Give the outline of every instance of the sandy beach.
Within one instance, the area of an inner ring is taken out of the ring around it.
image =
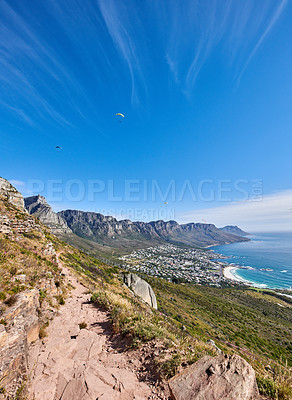
[[[238,282],[247,283],[251,283],[239,277],[235,275],[237,269],[238,269],[237,267],[229,266],[224,268],[224,274],[225,278],[233,280]]]

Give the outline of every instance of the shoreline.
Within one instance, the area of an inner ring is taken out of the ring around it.
[[[240,269],[240,268],[232,266],[226,266],[228,267],[224,267],[223,274],[225,278],[238,282],[244,283],[249,285],[253,285],[255,283],[246,280],[236,275],[236,270]]]
[[[267,289],[272,290],[276,292],[278,290],[283,290],[292,291],[292,289],[283,288],[281,287],[269,286],[268,284],[260,283],[252,281],[249,281],[237,275],[236,276],[236,271],[241,269],[240,267],[228,266],[223,268],[223,273],[224,277],[232,281],[248,285],[249,286],[260,289]],[[292,295],[285,294],[281,293],[277,293],[279,294],[287,296],[291,298],[292,298]]]
[[[274,291],[279,290],[285,290],[292,291],[292,288],[287,280],[283,278],[280,282],[276,279],[280,272],[289,271],[285,264],[283,264],[283,271],[280,271],[279,266],[276,270],[277,275],[273,276],[273,270],[271,276],[267,276],[267,279],[265,279],[265,275],[261,275],[261,272],[267,270],[267,268],[271,269],[269,262],[268,261],[264,264],[259,264],[256,268],[250,260],[248,264],[252,266],[245,266],[247,260],[244,260],[242,267],[241,264],[241,256],[237,255],[238,256],[231,255],[231,252],[227,251],[227,256],[230,260],[222,267],[222,272],[224,277],[230,281],[236,282],[239,284],[244,284],[251,287],[261,289],[270,289]],[[243,278],[241,275],[241,269],[252,269],[259,274],[244,274],[243,275],[247,277]],[[219,246],[215,246],[212,250],[221,254]],[[235,262],[231,264],[232,258],[237,258],[237,265]],[[290,265],[289,262],[284,260]],[[250,275],[252,276],[250,281]]]

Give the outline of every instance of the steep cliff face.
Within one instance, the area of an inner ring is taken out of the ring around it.
[[[104,240],[112,242],[113,246],[119,247],[119,243],[126,238],[142,241],[144,240],[156,241],[157,243],[166,242],[178,243],[199,246],[206,246],[223,244],[247,240],[223,231],[211,224],[192,223],[181,225],[174,221],[153,221],[148,223],[142,222],[133,222],[129,220],[123,220],[119,221],[112,217],[92,212],[86,212],[75,210],[68,210],[57,213],[67,224],[72,231],[77,235],[84,238],[95,241],[102,241]]]
[[[39,225],[35,219],[28,214],[24,207],[24,201],[23,196],[6,180],[0,177],[0,233],[7,234],[7,235],[14,234],[21,234],[26,233],[34,229],[39,230]]]
[[[1,198],[6,200],[11,204],[19,208],[24,211],[24,201],[23,197],[7,180],[0,177],[0,196]]]
[[[39,196],[34,196],[26,198],[24,200],[25,207],[29,214],[33,215],[38,218],[42,222],[51,229],[52,233],[59,235],[72,233],[64,219],[59,215],[54,212],[51,207],[46,201],[45,197],[38,195]]]

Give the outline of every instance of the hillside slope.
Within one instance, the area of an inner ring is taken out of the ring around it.
[[[151,392],[149,399],[164,399],[167,392],[167,379],[195,362],[205,355],[216,355],[218,348],[226,354],[237,353],[250,362],[256,370],[260,390],[272,398],[286,400],[291,399],[291,340],[292,320],[290,299],[272,296],[264,293],[233,288],[223,289],[189,285],[177,285],[158,279],[144,277],[154,289],[158,302],[158,310],[151,309],[123,285],[121,270],[109,266],[61,241],[43,225],[24,210],[20,198],[10,185],[8,190],[1,191],[0,201],[0,400],[24,399],[28,388],[35,394],[41,389],[40,400],[52,395],[52,386],[46,384],[51,380],[56,390],[69,386],[66,399],[73,399],[83,382],[76,383],[76,373],[88,379],[106,378],[97,373],[114,367],[111,363],[118,359],[118,370],[130,370],[135,374],[123,381],[123,377],[115,375],[119,382],[132,383],[147,391],[149,387]],[[83,347],[83,338],[93,337],[99,332],[93,361],[89,359],[87,346]],[[122,399],[124,389],[117,384],[117,399]],[[48,350],[58,350],[58,345],[63,352],[50,356]],[[98,348],[103,341],[103,351],[110,350],[108,355],[99,352]],[[35,371],[29,374],[33,382],[27,382],[29,367]],[[84,376],[84,356],[89,368]],[[55,359],[62,370],[56,370]]]

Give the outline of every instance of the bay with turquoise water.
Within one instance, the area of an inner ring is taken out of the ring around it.
[[[253,269],[237,269],[232,271],[235,278],[243,279],[251,283],[256,287],[277,289],[285,289],[292,290],[292,232],[290,233],[262,233],[248,236],[252,241],[212,247],[213,250],[226,256],[230,256],[225,261],[232,266],[250,267]]]

